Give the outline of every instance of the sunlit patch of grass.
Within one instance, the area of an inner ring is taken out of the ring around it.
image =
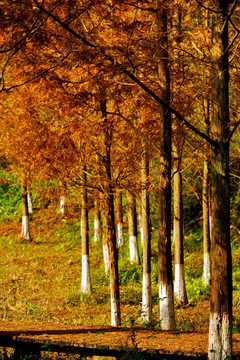
[[[33,217],[31,224],[31,229],[33,236],[33,242],[25,242],[20,239],[21,224],[16,222],[15,226],[6,225],[3,236],[0,236],[0,249],[1,253],[0,272],[1,293],[0,298],[0,318],[5,319],[46,321],[96,325],[111,324],[110,305],[109,276],[105,274],[102,252],[102,242],[94,243],[90,237],[90,270],[92,285],[92,294],[81,294],[80,290],[81,280],[81,245],[79,219],[69,218],[63,219],[55,214],[46,216],[48,208],[42,215],[37,213]],[[185,255],[185,264],[186,282],[189,305],[184,307],[176,306],[176,314],[177,326],[179,330],[208,330],[210,288],[203,285],[202,278],[202,252],[195,249],[191,250],[190,244]],[[141,325],[142,277],[142,265],[129,264],[129,257],[128,240],[126,235],[124,244],[119,250],[119,270],[121,309],[123,326],[130,326],[132,318],[137,325]],[[240,322],[240,293],[237,288],[240,278],[239,268],[240,262],[240,251],[236,248],[233,252],[233,278],[234,292],[233,297],[234,311],[234,325],[237,330]],[[158,281],[158,271],[156,239],[154,239],[153,246],[152,267],[153,319],[150,326],[159,327]]]
[[[175,313],[176,318],[177,328],[178,329],[182,331],[208,331],[209,319],[209,300],[205,300],[203,301],[202,301],[200,307],[199,304],[195,305],[188,304],[188,305],[181,307],[177,307]]]

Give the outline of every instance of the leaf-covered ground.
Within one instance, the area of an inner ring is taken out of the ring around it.
[[[63,325],[76,327],[96,326],[105,327],[110,325],[109,284],[108,278],[105,274],[102,256],[102,244],[91,241],[90,247],[91,259],[92,294],[84,295],[80,293],[81,265],[81,248],[79,220],[69,216],[63,219],[58,215],[50,215],[46,210],[45,214],[34,215],[31,224],[32,241],[24,241],[20,239],[21,225],[20,221],[2,223],[0,230],[0,281],[1,285],[0,304],[0,316],[2,320],[2,326],[8,322],[22,326],[36,321],[57,329]],[[203,337],[201,341],[195,336],[196,341],[207,346],[207,339],[210,291],[203,286],[201,278],[202,268],[202,255],[199,249],[192,251],[188,245],[185,262],[186,266],[186,275],[189,304],[183,307],[176,304],[177,333],[173,334],[175,346],[180,349],[180,345],[189,343],[176,335],[181,331],[188,332],[198,332]],[[129,328],[134,321],[136,328],[140,326],[141,302],[141,266],[130,265],[128,261],[128,240],[126,235],[125,244],[120,248],[119,257],[121,296],[122,328]],[[153,238],[152,278],[153,282],[153,318],[151,324],[146,327],[149,331],[148,335],[151,340],[151,346],[156,346],[152,332],[161,334],[161,338],[164,340],[163,332],[159,332],[157,293],[157,262],[156,251],[157,245]],[[237,333],[239,329],[239,307],[240,299],[238,290],[240,253],[236,248],[233,253],[234,317],[234,332]],[[197,342],[194,346],[193,337],[190,342],[197,350]]]

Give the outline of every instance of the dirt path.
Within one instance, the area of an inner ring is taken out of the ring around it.
[[[32,338],[40,340],[44,342],[50,342],[63,343],[69,345],[77,344],[91,347],[102,346],[109,346],[110,349],[118,349],[123,346],[132,347],[136,347],[144,350],[149,349],[154,349],[166,354],[180,354],[191,355],[207,353],[208,343],[208,334],[197,332],[182,332],[172,331],[168,332],[164,331],[148,329],[137,329],[116,328],[101,326],[80,326],[73,324],[66,324],[34,322],[0,321],[0,336],[3,335],[21,336],[21,338]],[[240,354],[240,334],[233,334],[233,352]]]

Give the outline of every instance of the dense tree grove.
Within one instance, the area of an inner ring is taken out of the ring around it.
[[[64,200],[71,201],[70,189],[73,185],[78,191],[81,207],[82,266],[82,292],[91,292],[89,256],[88,210],[95,206],[95,242],[100,240],[100,212],[103,220],[103,241],[106,269],[110,277],[111,325],[121,325],[120,298],[118,271],[118,252],[121,248],[123,231],[122,196],[128,201],[129,244],[130,261],[143,264],[142,321],[149,322],[151,318],[151,230],[154,226],[158,230],[159,296],[160,325],[163,330],[175,330],[174,296],[181,305],[187,303],[184,273],[184,220],[192,216],[192,224],[198,217],[203,216],[204,258],[203,276],[206,284],[211,283],[211,296],[209,338],[209,359],[224,359],[232,354],[232,276],[230,232],[230,174],[237,174],[239,109],[238,101],[239,85],[239,58],[240,8],[237,1],[223,0],[172,0],[168,1],[82,0],[53,1],[23,0],[18,1],[6,0],[0,6],[1,45],[0,50],[1,82],[0,87],[1,154],[22,180],[22,194],[23,214],[22,237],[30,239],[27,198],[32,184],[54,178],[59,184],[58,192],[62,216],[64,212]],[[136,202],[141,225],[141,236],[144,252],[142,261],[139,257],[138,248]],[[202,206],[200,210],[189,200],[189,194],[194,194]],[[158,219],[152,224],[153,206]],[[175,253],[175,268],[172,263],[172,249]],[[172,245],[172,223],[174,247]]]

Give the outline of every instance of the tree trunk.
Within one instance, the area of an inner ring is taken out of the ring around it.
[[[106,216],[104,210],[102,214],[103,216],[103,235],[102,239],[103,243],[102,242],[103,252],[103,256],[105,268],[105,272],[106,276],[108,274],[110,269],[109,260],[108,243],[108,234],[107,221]]]
[[[132,193],[128,192],[128,217],[129,237],[129,242],[130,262],[133,263],[140,264],[140,260],[138,244],[137,235],[137,220],[136,205],[136,201],[135,197]]]
[[[28,212],[29,214],[33,214],[33,207],[32,200],[31,191],[29,190],[28,189],[27,194],[28,210]]]
[[[174,290],[174,294],[179,303],[183,305],[188,303],[185,281],[184,260],[184,247],[183,243],[184,239],[183,222],[183,210],[182,187],[181,158],[180,143],[181,139],[177,139],[177,135],[175,135],[175,139],[173,149],[174,164],[173,169],[173,184],[174,182],[173,190],[173,209],[174,213],[173,220],[174,246],[175,244],[175,267]],[[179,127],[177,124],[177,133],[181,132]]]
[[[208,143],[205,144],[206,150],[205,149],[206,158],[203,163],[203,172],[202,195],[202,200],[203,222],[203,279],[205,285],[211,285],[211,268],[210,245],[210,161],[210,148]],[[209,113],[209,99],[204,100],[205,124],[206,132],[209,136],[209,128],[210,124]]]
[[[94,242],[99,242],[101,239],[101,220],[99,206],[97,199],[95,202],[94,211]]]
[[[151,294],[151,242],[150,219],[150,215],[149,192],[149,162],[147,150],[145,144],[143,144],[142,151],[142,162],[141,171],[142,183],[141,206],[141,220],[143,247],[143,273],[142,296],[142,311],[141,318],[143,322],[150,322],[152,313]]]
[[[81,171],[81,180],[82,184],[81,195],[81,229],[82,251],[82,265],[81,288],[81,292],[84,293],[90,293],[91,291],[90,269],[89,262],[89,233],[88,214],[87,191],[86,185],[87,179],[86,172],[86,168],[84,165]]]
[[[60,212],[62,216],[65,214],[65,205],[66,199],[65,195],[61,195],[63,196],[60,196]]]
[[[107,118],[106,104],[106,100],[102,100],[100,104],[102,115],[103,120],[103,124],[105,128],[105,137],[104,142],[105,148],[104,165],[106,173],[106,179],[104,187],[104,214],[106,222],[107,238],[108,249],[110,269],[110,286],[111,308],[111,326],[121,326],[120,299],[119,285],[118,262],[118,253],[116,241],[115,223],[114,212],[114,201],[112,184],[111,163],[111,141],[112,143],[111,134],[111,122]]]
[[[123,243],[123,215],[122,196],[122,192],[119,190],[117,190],[116,193],[116,215],[117,233],[117,246],[120,247]]]
[[[159,256],[159,294],[160,316],[160,325],[163,330],[171,330],[175,329],[174,299],[173,294],[172,268],[171,249],[171,114],[162,105],[160,108],[160,137],[159,141],[160,145],[159,201],[159,236],[158,240]],[[164,102],[170,104],[170,81],[168,57],[167,17],[166,8],[162,7],[161,2],[158,1],[157,23],[159,35],[158,36],[158,69],[160,88],[160,96]]]
[[[21,238],[25,240],[32,240],[31,237],[30,233],[29,220],[28,200],[27,180],[24,174],[22,174],[21,190],[22,196],[22,225]]]
[[[209,195],[209,162],[208,160],[204,160],[203,169],[203,173],[202,196],[202,200],[203,222],[203,276],[204,284],[206,285],[210,285],[211,283],[211,267],[210,244],[210,221],[209,223],[210,215],[209,208],[210,202]]]
[[[222,360],[232,355],[232,268],[230,238],[230,211],[229,188],[229,98],[228,88],[229,82],[228,57],[228,17],[227,19],[229,1],[225,0],[216,0],[212,2],[215,6],[212,15],[212,81],[212,117],[210,131],[212,138],[216,141],[216,145],[212,147],[212,200],[211,204],[212,208],[212,232],[211,236],[212,266],[211,301],[210,308],[209,341],[209,359],[213,359]]]

